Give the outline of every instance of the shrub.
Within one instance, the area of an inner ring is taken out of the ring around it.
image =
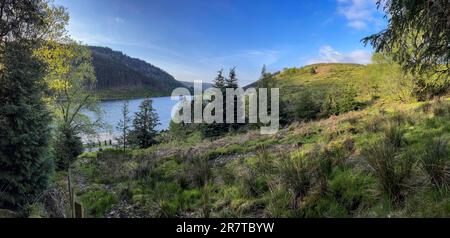
[[[70,128],[64,127],[60,127],[57,132],[58,133],[54,144],[56,164],[59,170],[67,170],[69,167],[75,160],[83,151],[83,145],[79,136]]]
[[[442,137],[427,143],[425,147],[425,153],[422,155],[421,162],[422,167],[430,179],[432,184],[437,187],[443,187],[447,189],[450,188],[450,155],[448,147],[448,141]]]
[[[320,102],[316,101],[318,100],[314,98],[313,97],[310,91],[305,91],[300,94],[295,110],[295,114],[298,119],[303,120],[308,120],[315,119],[317,115],[320,111]]]
[[[357,94],[355,90],[350,86],[347,86],[339,91],[334,90],[327,93],[324,100],[322,104],[322,115],[338,115],[342,114],[358,109],[359,104],[356,100]]]
[[[346,86],[343,90],[339,98],[338,105],[340,115],[341,114],[355,110],[358,108],[358,104],[356,100],[357,94],[354,88],[350,86]]]

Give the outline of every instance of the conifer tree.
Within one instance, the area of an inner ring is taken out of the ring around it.
[[[233,113],[234,123],[229,124],[228,127],[228,131],[236,130],[239,126],[237,122],[237,111],[238,102],[236,97],[229,99],[233,101],[233,105],[226,105],[227,109],[227,110],[224,111],[224,118],[227,118],[227,113]],[[240,86],[238,86],[238,81],[236,72],[236,68],[231,68],[233,69],[230,69],[228,78],[225,79],[227,89],[236,89]],[[234,106],[234,110],[230,110],[230,106]],[[228,101],[228,99],[225,95],[225,101]]]
[[[152,105],[152,99],[146,99],[141,103],[139,112],[135,113],[135,117],[133,121],[133,125],[134,129],[131,133],[132,138],[135,144],[140,148],[147,148],[155,144],[156,142],[155,138],[157,134],[156,128],[159,124],[159,119]]]
[[[123,150],[125,151],[129,145],[129,141],[130,125],[132,120],[131,119],[129,115],[129,104],[127,100],[123,105],[122,110],[122,117],[119,121],[116,128],[121,134],[117,139],[118,143],[122,146]]]
[[[43,79],[46,72],[46,65],[35,56],[33,51],[40,42],[37,36],[42,34],[42,30],[46,28],[45,19],[47,13],[40,1],[0,1],[1,18],[0,23],[0,107],[0,207],[13,208],[22,206],[36,198],[46,187],[52,166],[52,162],[48,149],[50,130],[49,125],[51,121],[50,113],[42,99],[42,94],[46,89]]]
[[[238,80],[236,74],[236,69],[235,67],[231,69],[230,70],[228,78],[225,79],[225,84],[226,88],[231,88],[235,89],[239,87],[238,84]]]
[[[44,65],[34,58],[30,45],[17,42],[9,42],[1,46],[0,61],[0,99],[1,103],[0,110],[0,206],[17,206],[25,204],[39,194],[46,186],[51,167],[51,161],[48,155],[48,145],[50,134],[49,124],[51,120],[49,111],[42,99],[42,93],[45,88],[41,81],[45,71]]]
[[[222,89],[220,90],[224,91],[226,85],[225,84],[225,77],[223,75],[223,70],[222,68],[219,72],[218,70],[218,75],[216,77],[213,82],[213,87],[215,88]]]

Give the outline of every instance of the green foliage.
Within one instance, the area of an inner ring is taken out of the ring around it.
[[[63,127],[59,127],[57,131],[56,130],[57,135],[53,144],[54,149],[55,153],[55,159],[58,170],[67,170],[70,166],[75,160],[83,151],[83,145],[80,137],[76,135],[76,134],[71,128]]]
[[[450,56],[448,48],[450,36],[448,29],[448,24],[435,24],[438,22],[447,22],[450,11],[450,4],[445,0],[441,0],[429,2],[425,1],[378,1],[379,6],[383,6],[383,9],[389,18],[389,23],[387,29],[377,34],[367,37],[363,40],[366,44],[370,42],[375,47],[377,52],[388,52],[392,54],[394,59],[400,63],[407,73],[411,73],[414,77],[413,80],[415,85],[414,92],[415,96],[421,101],[446,94],[449,87],[450,71],[449,62]]]
[[[140,111],[136,113],[133,122],[133,129],[130,134],[133,142],[136,145],[140,148],[147,148],[155,144],[156,142],[155,138],[158,132],[155,129],[158,124],[159,126],[159,119],[152,105],[152,99],[146,99],[141,103],[140,107]]]
[[[426,143],[425,149],[425,153],[421,156],[421,164],[423,169],[426,173],[430,179],[432,184],[438,188],[443,188],[450,189],[450,153],[448,147],[448,141],[444,138],[437,138],[439,139],[432,140]]]
[[[0,98],[1,102],[0,109],[0,183],[2,187],[0,197],[0,207],[18,207],[36,198],[46,187],[51,170],[51,160],[49,156],[48,145],[50,134],[49,122],[51,122],[50,113],[42,98],[42,93],[46,88],[42,81],[46,69],[44,64],[33,55],[34,43],[18,38],[16,42],[0,42]],[[30,7],[36,7],[34,1],[28,3]],[[31,12],[31,14],[38,14],[38,12]],[[22,22],[25,26],[29,23]],[[7,6],[13,8],[16,6]]]
[[[214,81],[213,87],[217,89],[221,90],[223,97],[223,112],[222,110],[223,118],[223,123],[214,123],[210,124],[204,123],[198,126],[197,129],[202,132],[203,136],[206,138],[213,138],[221,136],[233,130],[238,130],[242,125],[237,124],[237,98],[234,99],[234,117],[235,123],[230,123],[232,124],[225,123],[226,117],[227,119],[226,90],[227,88],[234,89],[238,88],[238,81],[235,67],[229,70],[229,77],[223,77],[223,70],[218,71],[218,75],[216,77]],[[208,102],[204,101],[202,107],[204,108]],[[219,112],[213,112],[216,113],[221,113]]]
[[[50,27],[46,21],[49,17],[50,13],[47,4],[43,1],[37,1],[27,0],[19,2],[7,1],[3,1],[0,3],[1,15],[2,17],[0,21],[2,28],[0,31],[0,36],[2,39],[2,44],[6,41],[22,40],[31,39],[35,39],[43,34],[47,36],[47,32]],[[26,30],[22,27],[26,27]]]
[[[334,90],[328,93],[325,97],[324,101],[322,105],[322,113],[325,115],[338,115],[346,113],[357,109],[359,104],[356,100],[357,95],[355,90],[350,86],[346,86],[339,91]]]
[[[364,152],[372,169],[374,174],[378,181],[382,193],[391,201],[396,204],[401,203],[406,195],[407,187],[407,182],[411,175],[413,163],[412,156],[410,155],[404,155],[399,153],[398,145],[396,141],[392,142],[392,140],[384,139],[371,146]]]
[[[428,218],[448,218],[450,215],[450,195],[449,191],[438,190],[431,188],[426,188],[419,191],[413,196],[408,199],[405,203],[406,216],[410,217],[421,218],[427,217]]]
[[[219,70],[217,75],[215,79],[214,78],[213,87],[214,87],[218,89],[220,89],[222,90],[226,88],[225,76],[224,78],[223,73],[223,69],[222,69],[220,70]]]
[[[403,130],[401,129],[401,125],[390,122],[388,122],[384,129],[384,139],[388,145],[392,146],[394,148],[399,148],[405,143]]]
[[[180,199],[181,194],[179,186],[177,184],[169,182],[164,183],[157,183],[153,189],[153,193],[148,197],[145,202],[146,207],[150,210],[151,214],[150,213],[151,217],[162,218],[173,218],[177,216],[180,212],[182,203],[183,202],[183,198]]]
[[[294,208],[298,207],[297,206],[298,199],[306,197],[313,188],[317,188],[322,191],[327,185],[326,181],[331,172],[331,159],[323,155],[320,147],[316,147],[310,153],[297,153],[293,155],[283,157],[279,163],[278,168],[281,180],[293,195],[294,199]]]
[[[333,178],[330,182],[330,190],[332,194],[332,197],[348,211],[351,212],[361,209],[365,208],[370,207],[374,204],[375,200],[374,195],[370,193],[377,181],[371,176],[365,175],[360,172],[356,172],[351,170],[338,170],[333,174]]]
[[[212,170],[207,157],[197,157],[192,159],[192,161],[188,167],[186,172],[188,173],[191,180],[195,186],[199,187],[203,187],[207,185],[209,181],[213,178],[213,175]]]
[[[116,139],[119,143],[119,145],[123,148],[124,152],[130,144],[130,133],[131,129],[130,127],[131,119],[129,115],[128,102],[127,100],[123,105],[122,110],[122,117],[119,121],[116,127],[117,130],[121,132],[121,135]]]
[[[296,199],[307,194],[312,185],[311,176],[314,171],[312,167],[314,166],[310,160],[306,156],[294,157],[289,156],[284,158],[280,163],[279,168],[281,177],[285,186],[289,189]]]
[[[317,101],[317,98],[313,98],[312,94],[310,91],[306,91],[301,94],[300,94],[297,104],[296,102],[296,107],[295,111],[296,113],[296,117],[301,120],[311,120],[316,118],[318,113],[321,111],[321,107],[320,102]]]
[[[444,77],[448,77],[450,70],[449,66],[450,54],[448,48],[450,41],[450,33],[448,30],[448,24],[445,23],[450,15],[450,5],[447,0],[438,0],[430,2],[426,1],[390,1],[378,1],[378,5],[382,7],[389,19],[389,23],[386,29],[377,34],[368,37],[363,40],[366,44],[370,42],[375,47],[378,52],[383,51],[392,51],[396,60],[397,60],[408,70],[420,73],[426,72],[431,69],[440,71]],[[445,66],[439,70],[438,66]],[[441,25],[436,23],[442,22]]]
[[[225,86],[226,88],[230,88],[235,89],[239,87],[238,84],[238,80],[236,74],[236,68],[231,68],[229,72],[229,76],[226,78],[225,79]]]
[[[84,206],[86,211],[86,215],[89,217],[98,218],[104,217],[111,209],[114,205],[118,203],[118,198],[113,194],[105,190],[101,189],[94,189],[86,193],[81,196],[81,200]]]
[[[247,159],[243,165],[243,170],[240,175],[239,180],[242,186],[243,193],[249,197],[257,197],[269,191],[269,181],[274,178],[270,177],[274,174],[275,169],[273,163],[273,158],[265,149],[261,149],[257,154],[256,158]]]

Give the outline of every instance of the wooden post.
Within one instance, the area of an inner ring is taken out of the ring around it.
[[[80,218],[84,218],[84,210],[82,204],[78,202],[76,202],[74,203],[75,211],[75,218],[80,219]]]
[[[70,205],[70,217],[73,218],[74,216],[73,197],[73,193],[71,183],[71,175],[70,168],[68,168],[68,174],[67,178],[68,182],[69,201]]]

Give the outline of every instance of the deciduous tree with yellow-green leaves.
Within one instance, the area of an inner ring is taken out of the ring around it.
[[[91,57],[91,53],[88,48],[66,38],[62,38],[61,41],[48,41],[37,53],[47,64],[50,69],[44,80],[48,84],[49,90],[45,98],[54,112],[57,127],[55,145],[56,158],[57,164],[60,169],[67,169],[70,164],[82,151],[82,145],[80,137],[80,133],[87,133],[91,132],[95,126],[100,125],[99,121],[93,122],[82,112],[89,111],[99,114],[99,110],[97,106],[97,100],[94,94],[96,79]]]

